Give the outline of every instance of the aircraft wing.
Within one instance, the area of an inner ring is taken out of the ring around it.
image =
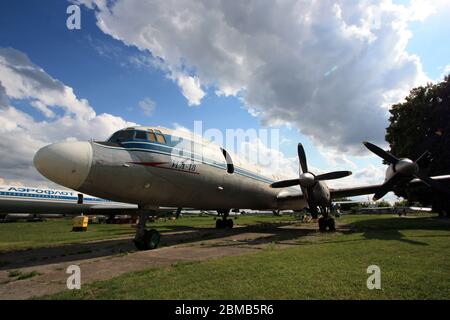
[[[351,197],[360,195],[373,194],[381,187],[381,183],[377,185],[372,185],[359,187],[339,188],[334,189],[330,188],[331,198]],[[297,193],[288,193],[284,194],[280,193],[277,197],[278,202],[284,206],[288,206],[289,203],[295,206],[295,202],[305,199],[304,195],[300,192]]]
[[[433,176],[430,178],[436,181],[444,181],[442,182],[450,181],[450,175],[443,175],[439,176]],[[421,180],[416,178],[417,179],[413,179],[409,184],[416,185],[424,185],[424,184]]]
[[[289,191],[285,190],[282,190],[277,196],[278,208],[281,210],[300,210],[306,207],[307,205],[306,200],[304,196],[300,190],[296,192]]]
[[[333,198],[350,197],[369,194],[373,194],[377,192],[382,186],[382,184],[377,184],[375,185],[371,185],[358,187],[340,188],[335,188],[337,189],[330,188],[331,197]],[[410,185],[411,186],[427,186],[424,182],[416,178],[407,183],[406,186]],[[450,181],[450,175],[443,175],[439,176],[434,176],[430,178],[436,181]]]
[[[362,195],[373,194],[381,188],[382,184],[378,184],[376,185],[362,186],[358,187],[340,188],[335,188],[337,189],[330,188],[331,198],[337,198],[350,197]]]

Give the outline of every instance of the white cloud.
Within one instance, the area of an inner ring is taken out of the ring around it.
[[[349,158],[345,153],[339,152],[334,149],[333,149],[318,147],[318,150],[320,154],[324,157],[328,164],[330,166],[334,168],[339,167],[344,167],[348,169],[353,169],[357,168],[357,165],[352,161]]]
[[[294,0],[278,2],[256,0],[252,1],[200,0],[185,1],[169,0],[119,0],[112,2],[88,0],[88,4],[92,9],[96,3],[97,24],[102,31],[159,59],[161,68],[179,85],[190,105],[199,105],[205,94],[201,87],[214,87],[217,95],[237,95],[252,114],[261,118],[264,124],[292,124],[316,144],[334,148],[342,152],[359,153],[362,139],[382,143],[388,116],[386,106],[403,98],[411,88],[428,80],[422,69],[419,57],[407,53],[406,47],[411,35],[407,24],[413,20],[423,20],[433,12],[428,0],[414,0],[409,7],[393,4],[391,0],[329,1],[300,1]]]
[[[17,50],[10,48],[0,48],[0,71],[2,84],[6,89],[6,93],[10,98],[19,99],[30,99],[34,101],[33,105],[46,115],[52,115],[48,108],[51,107],[59,107],[64,109],[67,114],[75,115],[84,119],[90,119],[95,117],[95,112],[89,105],[86,99],[78,99],[74,94],[73,89],[52,78],[42,69],[31,62],[25,54]]]
[[[188,76],[181,74],[176,77],[176,80],[182,91],[183,96],[188,100],[188,106],[195,106],[200,105],[202,99],[205,95],[205,92],[201,88],[200,81],[198,77]]]
[[[423,21],[430,16],[436,13],[439,7],[445,5],[444,1],[440,0],[411,0],[410,7],[408,8],[410,16],[410,21]]]
[[[138,104],[140,108],[146,116],[151,116],[153,113],[156,107],[156,103],[150,98],[147,97],[140,101],[139,102]]]
[[[46,105],[40,101],[39,100],[35,100],[30,103],[31,105],[44,114],[45,117],[49,118],[53,118],[55,117],[55,113]]]
[[[371,185],[378,184],[382,184],[384,180],[385,176],[385,170],[386,168],[381,165],[379,166],[370,165],[364,168],[354,168],[352,175],[342,179],[331,180],[327,182],[330,187],[335,188],[341,188],[350,187]]]
[[[0,48],[0,136],[0,147],[2,154],[0,161],[0,178],[9,181],[20,181],[24,183],[43,184],[44,178],[36,172],[32,164],[32,160],[35,153],[40,147],[53,142],[76,139],[81,140],[87,140],[92,138],[104,139],[118,129],[133,125],[121,118],[108,114],[97,115],[86,99],[78,99],[72,89],[49,75],[42,69],[31,62],[25,54],[12,48]],[[37,121],[30,115],[12,105],[10,98],[27,101],[42,112],[48,119],[41,121]],[[51,109],[64,111],[62,115],[57,116]]]
[[[6,93],[6,90],[0,80],[0,109],[2,108],[6,108],[9,104],[9,99]]]
[[[447,76],[450,76],[450,64],[446,66],[441,70],[443,70],[440,78],[442,78],[438,80],[441,81]]]
[[[234,151],[242,161],[251,165],[255,165],[254,170],[259,173],[268,176],[276,177],[277,180],[288,179],[298,177],[298,160],[296,157],[288,158],[277,148],[268,146],[259,138],[248,141],[242,141],[235,151]]]

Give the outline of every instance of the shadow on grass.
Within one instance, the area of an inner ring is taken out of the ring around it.
[[[399,241],[415,245],[420,245],[424,246],[428,245],[427,243],[407,238],[401,231],[412,230],[423,230],[450,231],[450,220],[446,219],[442,219],[435,217],[391,217],[387,218],[379,218],[356,221],[347,225],[353,230],[349,232],[363,232],[363,236],[367,239],[384,240],[392,240]]]
[[[132,241],[133,235],[126,238],[107,240],[90,241],[85,243],[67,244],[49,247],[28,249],[4,253],[0,253],[0,270],[8,270],[19,268],[68,262],[72,262],[89,259],[113,256],[124,256],[136,250]],[[229,230],[201,227],[199,228],[187,226],[164,226],[161,239],[160,247],[165,247],[183,243],[184,244],[205,240],[218,239],[239,234],[253,232],[267,232],[281,234],[277,239],[285,239],[287,234],[285,231],[275,231],[280,229],[276,227],[287,225],[282,223],[274,224],[269,224],[265,223],[261,225],[252,225],[243,227],[239,227]],[[272,237],[260,240],[260,243],[269,243],[276,240]],[[290,237],[297,237],[301,234],[295,234]]]

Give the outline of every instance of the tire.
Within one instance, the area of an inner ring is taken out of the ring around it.
[[[222,229],[223,227],[222,219],[217,219],[216,222],[216,229]]]
[[[149,250],[156,249],[159,244],[160,240],[160,233],[156,230],[152,229],[150,230],[145,230],[144,236],[139,240],[134,240],[135,245],[138,250]]]
[[[141,250],[145,250],[143,241],[142,240],[138,240],[134,239],[133,241],[136,248],[136,249]]]
[[[329,218],[327,222],[328,227],[330,232],[332,232],[336,231],[335,225],[335,221],[334,218]]]
[[[231,219],[227,219],[226,222],[226,226],[228,229],[232,229],[234,224],[233,220]]]
[[[324,218],[322,217],[318,219],[319,229],[319,231],[323,232],[326,231],[326,222]]]
[[[158,247],[160,240],[160,234],[157,230],[153,229],[146,231],[144,237],[145,242],[148,249],[155,249]]]

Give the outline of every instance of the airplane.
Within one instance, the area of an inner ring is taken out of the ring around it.
[[[115,202],[76,192],[72,190],[58,190],[46,188],[38,188],[26,186],[0,185],[0,216],[5,216],[11,214],[27,214],[31,216],[37,215],[42,216],[92,214],[102,214],[106,215],[123,214],[130,212],[134,213],[138,205]]]
[[[319,220],[320,231],[335,230],[334,219],[329,215],[332,199],[374,193],[380,189],[382,185],[346,188],[329,188],[325,181],[346,177],[352,173],[348,171],[339,171],[316,175],[308,171],[305,152],[301,143],[297,149],[300,164],[299,177],[295,179],[279,181],[277,176],[265,174],[264,169],[247,163],[230,153],[225,149],[205,139],[160,127],[133,126],[117,131],[106,141],[83,141],[55,143],[42,148],[35,154],[33,162],[37,170],[48,179],[65,187],[113,201],[136,204],[137,208],[135,214],[140,216],[134,240],[135,246],[140,250],[156,249],[160,240],[160,233],[155,229],[147,230],[145,224],[148,216],[155,213],[161,207],[190,208],[200,210],[216,210],[223,218],[216,220],[216,228],[233,228],[233,220],[228,218],[230,210],[244,208],[256,210],[299,210],[308,207],[317,218],[319,206],[322,215]]]
[[[398,158],[377,146],[365,140],[363,144],[372,152],[386,161],[389,165],[386,171],[386,175],[385,180],[381,188],[373,195],[373,200],[381,199],[384,195],[393,189],[396,185],[404,185],[419,180],[429,187],[442,194],[450,198],[450,191],[438,182],[435,180],[442,180],[442,178],[434,177],[433,179],[427,176],[421,169],[421,164],[427,157],[431,156],[428,151],[424,152],[416,161],[406,158]]]

